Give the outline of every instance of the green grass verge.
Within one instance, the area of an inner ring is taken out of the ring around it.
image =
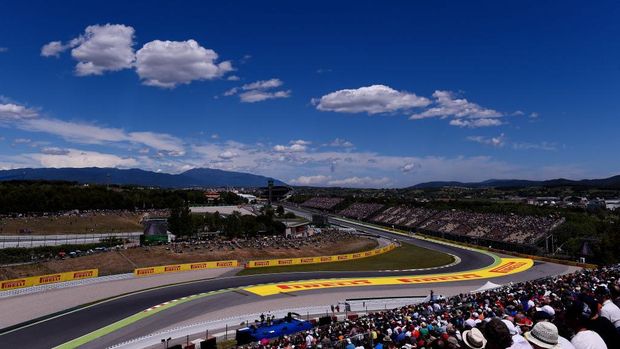
[[[251,268],[240,271],[237,275],[249,275],[271,273],[298,272],[323,271],[360,271],[379,270],[402,269],[427,268],[441,266],[454,262],[454,257],[450,255],[409,244],[403,243],[402,246],[383,254],[351,261],[312,264],[275,267]]]
[[[217,349],[230,349],[235,348],[237,347],[237,343],[236,340],[232,339],[227,340],[223,339],[217,341]]]

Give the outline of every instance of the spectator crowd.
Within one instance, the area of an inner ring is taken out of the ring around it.
[[[331,210],[345,199],[340,198],[330,197],[313,197],[306,201],[301,204],[301,206],[318,209],[325,210]]]
[[[436,232],[519,244],[531,244],[547,236],[549,232],[564,222],[564,218],[554,215],[541,217],[535,216],[525,216],[512,214],[480,213],[461,210],[438,210],[418,207],[392,206],[383,209],[383,205],[376,203],[354,203],[337,213],[343,216],[356,219],[365,220],[381,224],[406,228],[416,228]],[[303,206],[329,210],[343,200],[339,198],[316,197],[306,201]]]
[[[449,233],[454,234],[522,244],[537,241],[545,236],[550,231],[563,222],[563,219],[555,216],[540,217],[532,216],[523,216],[510,214],[479,213],[464,211],[452,210],[450,211],[444,211],[432,217],[418,226],[418,228],[445,233]]]
[[[339,214],[346,217],[357,219],[366,219],[370,217],[383,208],[383,205],[374,203],[355,203],[340,211]]]
[[[392,225],[402,226],[410,228],[416,227],[423,222],[438,213],[437,210],[422,208],[416,208],[401,206],[396,207],[390,207],[379,213],[372,219],[374,222]]]
[[[218,235],[209,235],[199,240],[195,239],[170,243],[170,249],[174,251],[182,251],[183,248],[199,248],[206,249],[210,251],[220,251],[250,249],[258,250],[265,249],[293,249],[302,250],[306,247],[316,247],[329,246],[360,237],[351,232],[338,229],[321,229],[321,233],[315,233],[311,235],[298,237],[292,236],[276,235],[254,236],[246,238],[237,238],[231,239]]]
[[[584,270],[571,274],[532,281],[481,292],[431,300],[427,302],[395,309],[370,313],[361,317],[350,316],[345,320],[314,328],[310,331],[259,342],[246,347],[256,349],[289,348],[390,349],[395,348],[414,349],[540,349],[620,349],[620,266],[613,266],[592,270]]]

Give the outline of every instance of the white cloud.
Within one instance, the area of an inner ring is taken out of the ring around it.
[[[28,138],[17,138],[13,140],[13,144],[27,144],[32,142],[32,140]]]
[[[412,162],[406,164],[401,167],[401,171],[404,173],[410,173],[420,167],[420,165],[416,163]]]
[[[238,87],[234,87],[228,90],[223,93],[224,96],[230,96],[234,95],[238,93],[239,89]]]
[[[76,74],[81,76],[90,75],[99,75],[106,71],[116,71],[132,67],[134,59],[133,42],[134,30],[131,26],[107,24],[103,26],[96,25],[87,27],[84,35],[79,38],[81,44],[72,49],[71,53],[73,58],[79,61],[76,67]]]
[[[539,117],[539,113],[537,112],[532,112],[529,116],[530,118],[534,118],[534,119]]]
[[[504,133],[503,133],[498,136],[494,137],[474,136],[467,137],[468,140],[474,142],[482,144],[489,145],[496,147],[503,147],[505,143],[505,137]]]
[[[496,119],[490,119],[483,118],[479,119],[453,119],[448,123],[453,126],[473,128],[485,127],[494,126],[498,126],[504,124],[500,120]]]
[[[52,57],[50,56],[58,57],[60,53],[64,51],[69,48],[71,47],[67,45],[63,45],[61,41],[53,41],[44,45],[41,50],[41,55],[45,57]]]
[[[177,156],[181,156],[185,154],[185,151],[182,142],[179,138],[167,134],[161,133],[149,132],[131,132],[126,135],[129,142],[142,144],[158,150],[168,152],[168,155]]]
[[[268,91],[258,90],[250,90],[252,91],[247,91],[239,94],[240,100],[246,103],[253,103],[271,99],[287,98],[290,97],[291,91],[289,90],[284,90],[272,92]]]
[[[354,147],[354,144],[351,142],[347,140],[339,138],[335,138],[334,140],[327,144],[326,145],[326,146],[335,147],[349,148]]]
[[[194,39],[185,41],[166,41],[156,40],[146,43],[136,54],[136,70],[145,85],[167,88],[173,88],[180,84],[188,84],[195,80],[209,80],[218,78],[233,70],[230,60],[217,63],[218,55],[214,50],[202,47]]]
[[[312,144],[312,142],[310,141],[305,140],[301,139],[296,139],[298,140],[294,140],[290,141],[291,144],[308,145]]]
[[[21,119],[25,119],[34,118],[38,116],[38,112],[34,109],[28,108],[22,105],[15,104],[11,103],[1,104],[0,102],[0,122],[5,121],[16,121]]]
[[[355,176],[341,179],[337,179],[328,181],[327,184],[331,186],[354,187],[379,187],[384,186],[390,183],[390,179],[386,177],[379,178],[365,177],[359,177]]]
[[[313,176],[300,176],[296,178],[289,180],[289,183],[295,185],[306,186],[323,185],[327,183],[327,182],[330,178],[329,176],[321,175],[315,175]]]
[[[66,155],[70,153],[70,151],[66,149],[64,149],[57,147],[45,147],[41,149],[41,153],[43,154],[52,155]]]
[[[0,53],[3,53],[8,51],[8,48],[6,47],[0,47]]]
[[[91,151],[87,151],[74,149],[69,149],[64,152],[60,152],[56,154],[47,154],[43,153],[37,154],[29,154],[29,157],[38,162],[42,167],[54,167],[58,168],[63,167],[115,167],[126,168],[138,166],[139,162],[135,159],[130,157],[121,157],[113,154],[109,154]]]
[[[133,48],[134,40],[134,28],[120,24],[106,24],[104,25],[92,25],[87,27],[82,35],[64,44],[60,41],[53,41],[43,46],[41,50],[41,55],[45,57],[56,56],[70,48],[72,57],[78,62],[75,68],[75,72],[77,76],[100,75],[107,71],[118,71],[132,67],[135,57]]]
[[[245,103],[253,103],[271,99],[286,98],[290,97],[291,90],[281,90],[275,91],[273,90],[283,85],[283,82],[279,79],[274,78],[267,80],[261,80],[244,85],[240,87],[234,87],[224,92],[223,96],[230,96],[238,94],[241,101]]]
[[[240,63],[243,64],[247,63],[252,57],[250,54],[246,54],[240,59]]]
[[[280,79],[274,78],[267,80],[261,80],[251,83],[243,85],[241,89],[245,90],[266,89],[275,88],[280,86],[284,84],[283,83]]]
[[[463,98],[456,98],[453,92],[436,90],[433,94],[436,106],[428,109],[420,113],[413,114],[410,118],[413,119],[419,119],[435,117],[475,118],[497,118],[502,116],[502,114],[496,110],[484,108]]]
[[[77,143],[88,144],[118,143],[120,142],[145,145],[158,150],[172,156],[180,156],[185,154],[183,140],[168,134],[145,131],[137,132],[127,132],[118,128],[112,128],[77,122],[66,121],[54,118],[42,118],[36,110],[17,104],[0,104],[0,121],[4,121],[0,126],[13,127],[26,131],[46,133],[58,136],[68,141]]]
[[[498,126],[504,123],[498,119],[504,116],[502,113],[492,109],[482,107],[463,98],[456,98],[453,92],[436,90],[433,94],[435,106],[418,113],[411,115],[410,119],[414,120],[437,117],[442,118],[452,118],[449,123],[453,126],[473,128],[494,126]]]
[[[513,143],[513,149],[520,150],[536,150],[553,151],[557,150],[557,144],[543,141],[543,142],[538,143],[522,142]]]
[[[239,154],[235,152],[230,150],[226,150],[218,155],[219,158],[225,160],[229,160],[238,156],[239,156]]]
[[[228,76],[226,80],[231,81],[239,81],[240,79],[240,77],[235,75],[232,75]]]
[[[290,152],[305,152],[308,148],[308,147],[311,143],[311,142],[299,139],[300,140],[294,140],[289,142],[289,145],[275,145],[273,148],[274,151],[283,153]]]
[[[390,87],[383,85],[373,85],[354,89],[345,89],[336,91],[323,96],[318,99],[313,99],[312,102],[318,110],[346,113],[358,113],[365,112],[369,114],[387,113],[406,110],[414,108],[425,107],[431,103],[427,98],[418,96],[413,93],[402,91],[398,91]]]
[[[293,144],[289,146],[283,145],[276,145],[272,148],[277,152],[302,152],[306,150],[307,146],[299,144]]]
[[[234,70],[230,61],[217,62],[218,55],[214,50],[205,48],[192,39],[185,41],[171,41],[153,40],[143,45],[138,51],[134,52],[134,37],[135,31],[133,27],[120,24],[89,25],[82,35],[66,42],[58,41],[49,42],[41,48],[41,55],[45,57],[58,56],[66,50],[71,49],[71,55],[78,62],[75,68],[75,72],[77,76],[100,75],[108,71],[116,71],[133,67],[142,81],[145,85],[167,88],[173,88],[180,84],[188,84],[195,80],[210,80],[221,77],[225,74]],[[228,80],[239,80],[237,76],[231,76]]]

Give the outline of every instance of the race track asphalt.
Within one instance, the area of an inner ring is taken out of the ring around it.
[[[411,275],[412,271],[370,272],[327,272],[272,274],[224,277],[215,279],[202,280],[150,290],[143,291],[76,309],[56,316],[35,320],[28,324],[24,324],[0,330],[0,342],[3,348],[16,348],[25,347],[33,349],[54,347],[91,332],[153,306],[170,300],[205,292],[250,285],[321,278],[335,278],[404,275]],[[482,268],[490,265],[495,261],[492,256],[475,251],[418,239],[414,239],[365,227],[357,227],[359,230],[396,239],[439,251],[459,256],[461,263],[438,270],[416,271],[416,275],[465,271]],[[238,298],[230,302],[239,302]],[[225,302],[219,305],[226,306]],[[11,314],[2,314],[3,317]]]

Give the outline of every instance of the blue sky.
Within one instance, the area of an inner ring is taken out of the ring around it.
[[[94,4],[19,1],[3,5],[0,15],[0,168],[97,166],[132,167],[175,173],[194,167],[208,167],[256,173],[275,177],[293,184],[368,187],[401,187],[431,180],[482,180],[492,178],[592,178],[619,174],[620,126],[620,6],[612,1],[595,3],[539,1],[410,2],[388,1],[237,2],[107,2]]]

